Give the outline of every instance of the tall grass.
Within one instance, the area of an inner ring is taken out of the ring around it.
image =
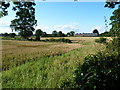
[[[49,56],[53,56],[61,54],[77,48],[79,48],[83,45],[78,44],[74,44],[60,43],[51,43],[39,42],[23,41],[3,41],[2,55],[3,61],[2,60],[3,64],[2,62],[3,68],[3,70],[7,70],[13,67],[20,66],[18,65],[25,64],[27,62],[36,60],[36,58],[41,57]],[[73,47],[74,46],[76,47]]]
[[[104,46],[99,44],[97,44],[93,42],[94,43],[89,43],[81,46],[81,44],[71,44],[71,46],[69,47],[65,47],[66,44],[63,44],[64,47],[60,48],[61,47],[60,43],[58,44],[54,43],[56,44],[54,45],[58,47],[54,47],[53,44],[54,46],[53,42],[51,47],[46,47],[46,49],[50,49],[47,52],[52,49],[52,50],[55,49],[55,51],[60,51],[58,50],[69,48],[69,52],[65,53],[64,53],[53,55],[50,54],[48,58],[48,56],[32,58],[31,61],[26,63],[19,66],[10,68],[10,70],[4,71],[1,73],[3,74],[2,78],[3,84],[2,82],[3,88],[59,88],[60,82],[65,79],[70,79],[68,78],[72,77],[72,74],[76,68],[78,64],[82,63],[83,62],[83,58],[89,54],[92,54],[98,51],[98,50],[102,50]],[[42,52],[44,49],[41,48]],[[77,47],[79,45],[82,47]],[[48,43],[46,46],[49,45]],[[39,55],[42,54],[41,52]],[[78,48],[73,48],[76,47]],[[59,48],[61,49],[58,49]]]

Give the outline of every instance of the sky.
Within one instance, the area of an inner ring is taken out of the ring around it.
[[[43,31],[47,32],[48,34],[52,33],[53,30],[60,31],[61,31],[64,33],[66,33],[70,31],[74,31],[77,33],[91,33],[94,29],[98,29],[100,33],[104,32],[105,30],[105,22],[104,16],[106,17],[109,23],[110,23],[109,17],[113,15],[112,14],[113,10],[109,8],[104,8],[105,2],[36,2],[36,7],[35,5],[36,12],[35,17],[36,15],[37,23],[37,27],[34,29],[40,29]],[[7,10],[9,11],[8,16],[7,16],[0,18],[0,33],[4,33],[6,32],[11,33],[12,31],[10,27],[9,28],[10,22],[11,20],[15,19],[15,13],[16,12],[12,11],[12,7],[11,7]],[[110,26],[106,29],[108,30],[112,27]]]

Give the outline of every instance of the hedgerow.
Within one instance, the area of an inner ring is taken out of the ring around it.
[[[97,39],[95,39],[95,42],[100,43],[106,43],[107,39],[102,37],[101,37]]]
[[[67,80],[65,80],[61,82],[61,87],[64,88],[79,88],[81,90],[99,90],[97,89],[102,90],[116,90],[120,89],[120,74],[119,70],[120,66],[120,58],[118,54],[117,53],[113,53],[109,54],[111,53],[98,52],[98,53],[94,55],[90,55],[86,57],[85,57],[84,61],[85,60],[83,64],[78,66],[73,75],[73,78],[70,80],[65,81]]]
[[[47,39],[44,41],[51,42],[61,42],[72,43],[71,40],[63,38],[56,39],[52,38],[51,39]]]

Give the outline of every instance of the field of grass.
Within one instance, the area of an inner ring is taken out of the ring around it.
[[[98,44],[93,41],[98,37],[65,37],[73,41],[74,42],[70,44],[66,43],[50,43],[44,42],[24,41],[14,41],[6,40],[2,41],[3,48],[2,49],[2,64],[3,62],[2,69],[3,67],[2,76],[2,84],[3,88],[57,88],[59,87],[62,80],[71,78],[73,73],[77,66],[79,64],[83,62],[84,57],[90,54],[93,54],[98,51],[104,49],[104,45]],[[41,38],[44,39],[46,38]]]

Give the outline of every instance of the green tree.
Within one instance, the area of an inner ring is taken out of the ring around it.
[[[74,36],[75,32],[74,31],[70,31],[70,36]]]
[[[117,9],[113,12],[113,16],[111,16],[110,21],[111,19],[111,23],[110,23],[112,26],[111,30],[109,31],[112,32],[113,36],[116,37],[120,37],[120,4],[118,7],[118,9]]]
[[[29,36],[31,36],[33,31],[35,30],[34,27],[35,26],[37,25],[37,20],[35,20],[35,8],[34,10],[35,3],[33,2],[14,2],[15,7],[14,5],[13,10],[16,11],[16,19],[15,19],[11,21],[11,25],[10,26],[12,30],[19,31],[21,36],[26,39],[28,39]]]
[[[58,33],[58,37],[62,37],[63,35],[62,31],[59,31]]]
[[[27,38],[33,35],[33,32],[31,31],[25,31],[21,30],[19,33],[19,35],[25,38],[25,39],[29,39]]]
[[[104,32],[99,35],[102,37],[110,37],[111,35],[111,33],[107,31]]]
[[[9,35],[7,32],[2,35],[5,37],[9,36]]]
[[[67,36],[70,36],[70,32],[69,33],[68,31]]]
[[[47,33],[45,32],[43,32],[42,35],[42,37],[47,37]]]
[[[55,29],[52,33],[53,38],[54,37],[57,37],[58,33]]]
[[[99,36],[99,32],[96,28],[95,30],[94,28],[93,33],[97,33]]]
[[[36,30],[35,34],[36,36],[36,40],[39,41],[40,41],[40,37],[43,33],[44,32],[40,29],[38,29],[39,30]]]
[[[113,38],[113,43],[112,41],[113,46],[112,47],[114,51],[115,49],[118,53],[118,54],[120,58],[120,5],[118,5],[118,9],[117,9],[113,12],[113,16],[111,16],[110,21],[111,19],[111,23],[109,23],[113,26],[112,27],[110,30],[111,33]]]
[[[14,33],[9,33],[9,35],[12,39],[13,38],[17,35]]]

